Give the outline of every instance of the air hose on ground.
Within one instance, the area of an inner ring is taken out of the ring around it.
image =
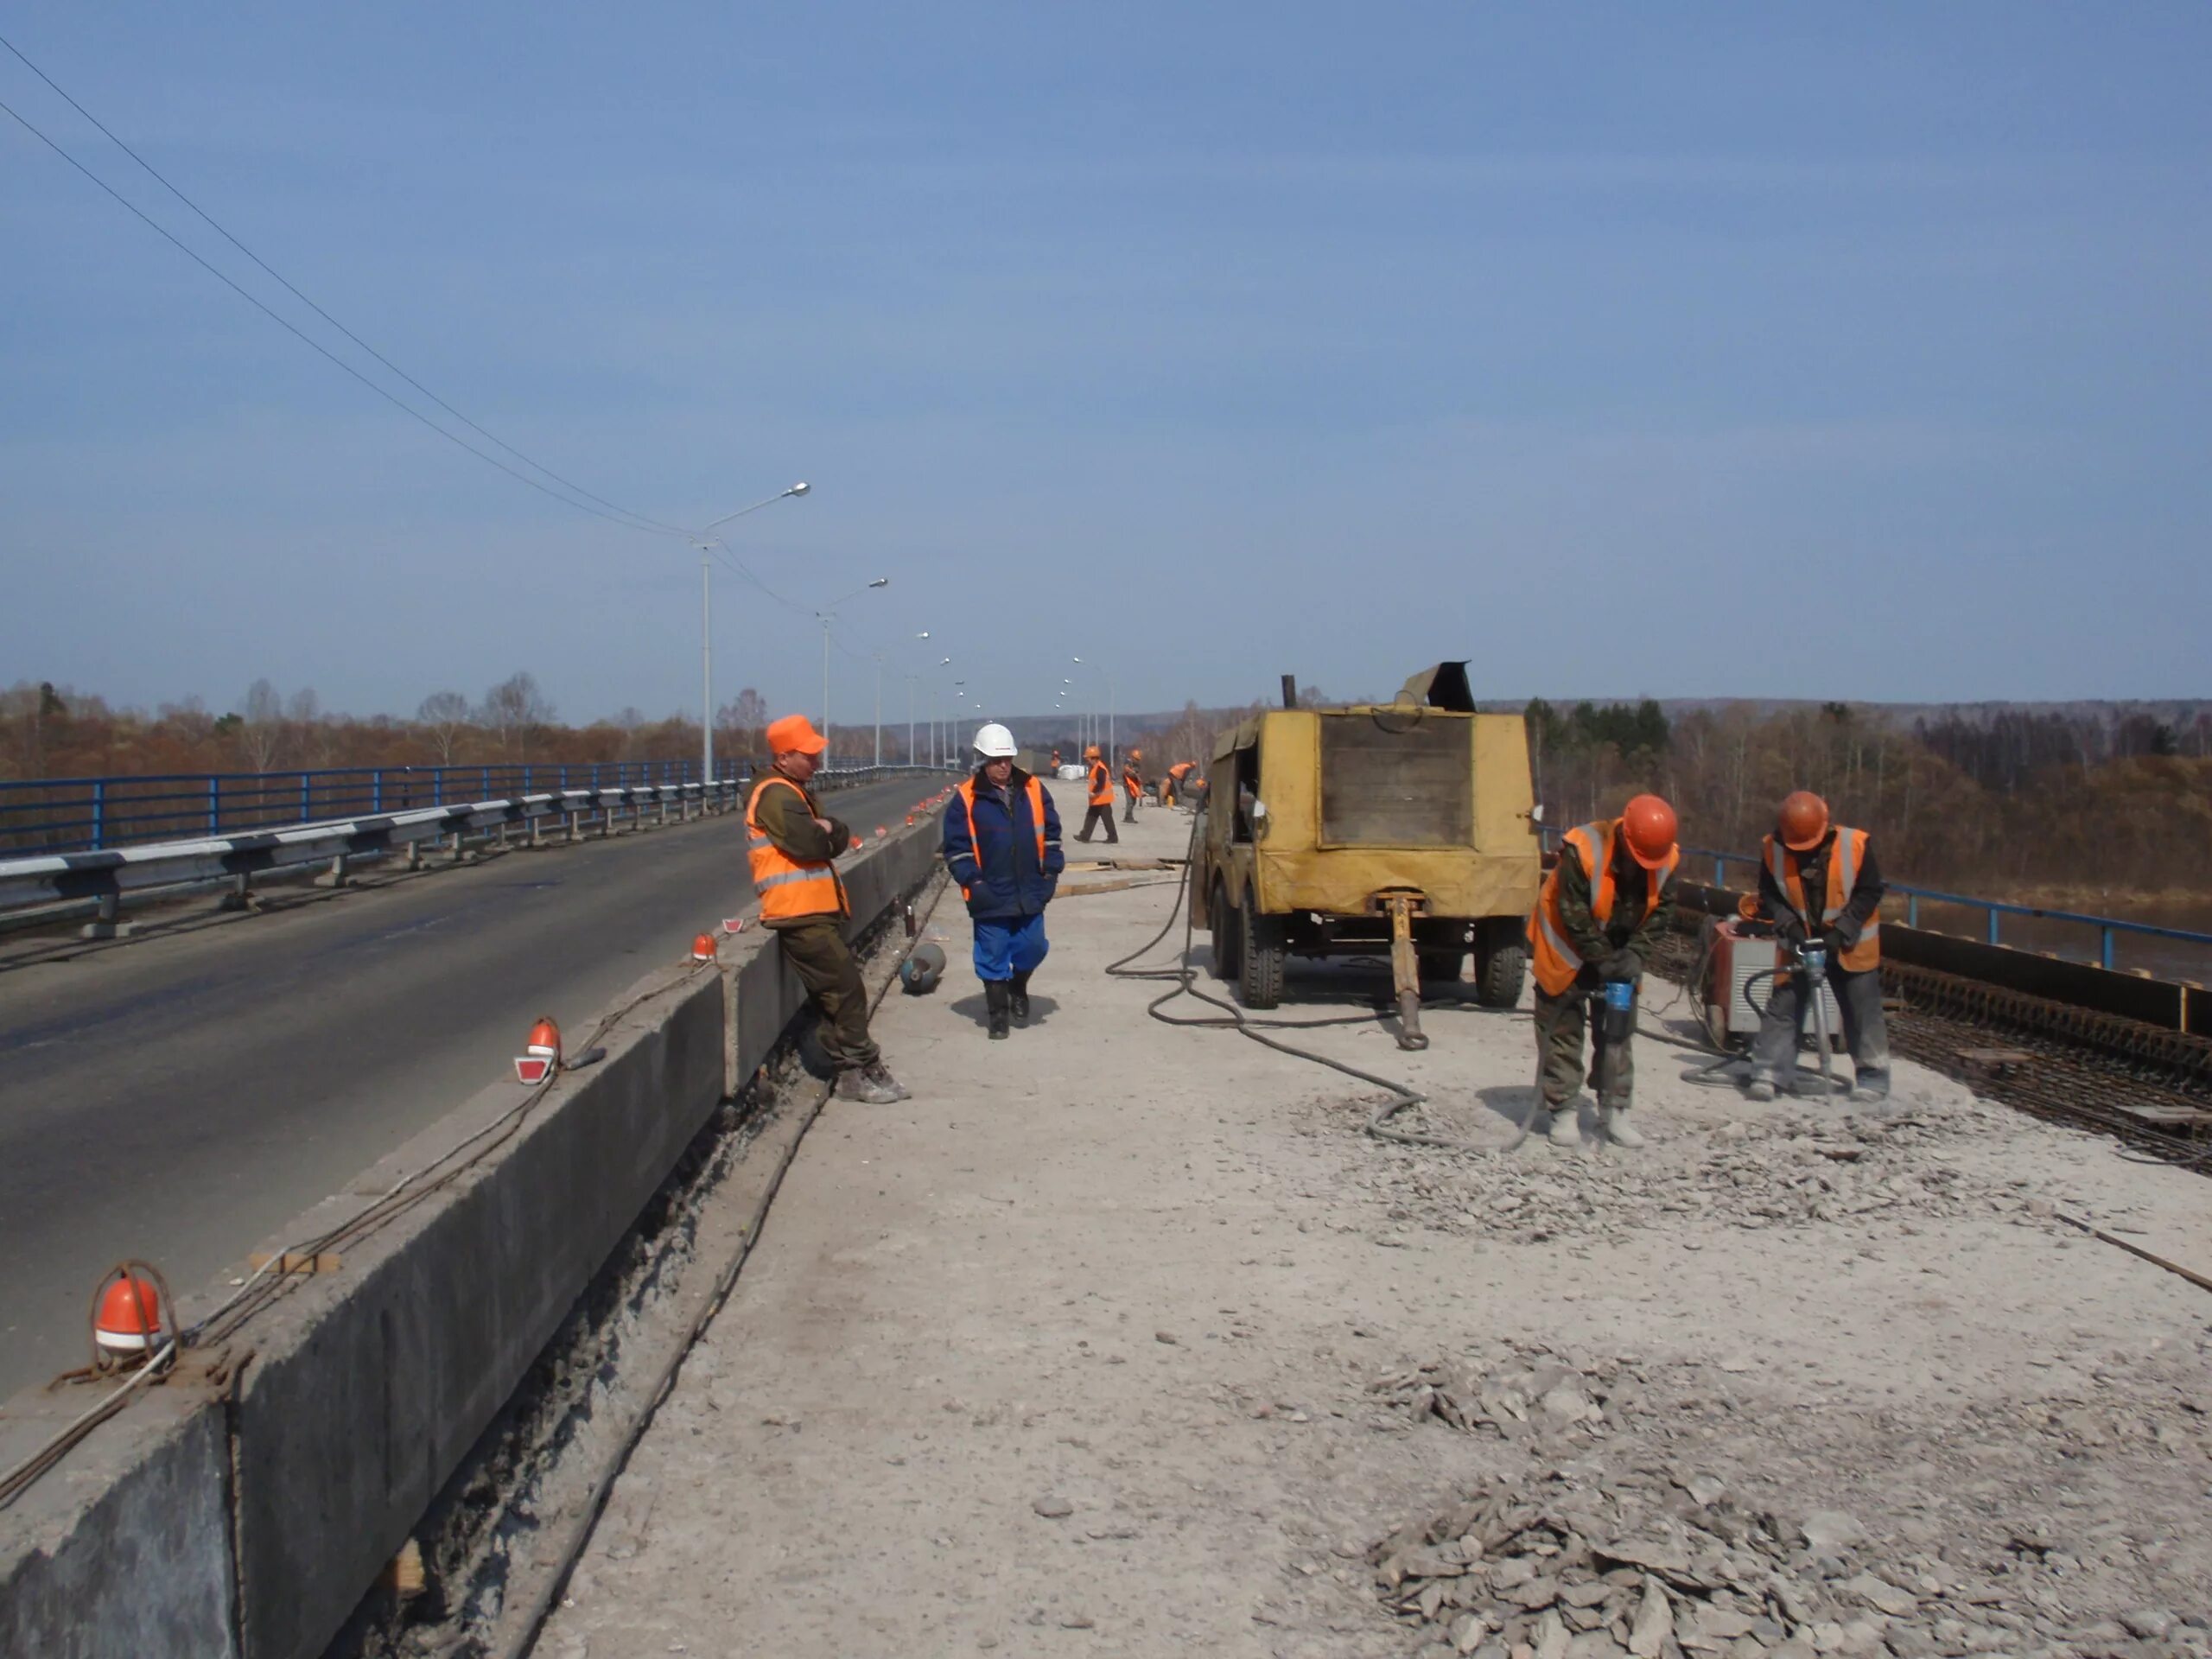
[[[1275,1052],[1321,1066],[1389,1092],[1389,1097],[1367,1118],[1363,1132],[1375,1138],[1396,1144],[1483,1156],[1501,1155],[1517,1150],[1527,1140],[1541,1096],[1541,1070],[1543,1045],[1539,1046],[1539,1075],[1528,1107],[1510,1141],[1493,1147],[1391,1128],[1390,1119],[1427,1102],[1427,1096],[1408,1085],[1266,1034],[1267,1029],[1301,1030],[1378,1022],[1376,1014],[1306,1020],[1254,1020],[1236,1002],[1198,989],[1190,961],[1196,925],[1187,901],[1188,887],[1205,820],[1203,809],[1193,816],[1190,842],[1176,887],[1175,907],[1156,934],[1135,950],[1106,967],[1109,976],[1174,982],[1146,1007],[1147,1015],[1164,1024],[1178,1027],[1226,1028]],[[1177,964],[1140,969],[1128,966],[1157,947],[1173,930],[1177,909],[1185,918],[1182,946]],[[1225,1016],[1176,1017],[1162,1011],[1166,1004],[1185,995],[1223,1011]]]

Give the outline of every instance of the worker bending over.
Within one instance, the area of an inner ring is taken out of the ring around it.
[[[1833,824],[1824,799],[1801,790],[1782,802],[1775,833],[1765,836],[1758,896],[1739,906],[1750,918],[1771,920],[1783,950],[1796,953],[1812,940],[1825,945],[1825,978],[1834,992],[1856,1079],[1849,1098],[1865,1103],[1886,1099],[1890,1087],[1889,1052],[1881,998],[1878,908],[1885,889],[1867,831]],[[1776,977],[1753,1046],[1749,1096],[1758,1101],[1773,1101],[1779,1084],[1795,1070],[1797,1046],[1812,1007],[1807,973],[1786,962]]]
[[[1187,775],[1193,769],[1194,762],[1180,761],[1170,766],[1164,776],[1160,788],[1160,802],[1163,806],[1172,806],[1179,804]]]
[[[993,722],[980,728],[973,742],[978,768],[957,790],[957,804],[944,816],[943,851],[950,872],[967,903],[974,928],[974,967],[985,988],[988,1035],[993,1040],[1007,1039],[1010,1024],[1026,1026],[1030,1016],[1030,977],[1048,952],[1043,918],[1064,866],[1060,825],[1052,798],[1036,778],[1015,766],[1015,744],[1007,727]]]
[[[1118,843],[1118,833],[1113,819],[1114,788],[1110,773],[1096,745],[1085,748],[1087,796],[1088,809],[1084,826],[1075,839],[1088,843],[1092,840],[1095,830],[1103,825],[1109,843]]]
[[[1126,798],[1123,821],[1134,823],[1136,820],[1138,802],[1144,788],[1141,767],[1141,751],[1133,747],[1126,755],[1122,766],[1122,781]]]
[[[1576,1108],[1586,1025],[1592,1028],[1590,1081],[1598,1094],[1601,1137],[1625,1148],[1641,1147],[1644,1138],[1627,1122],[1633,1090],[1632,1040],[1639,984],[1657,942],[1671,925],[1675,908],[1674,874],[1680,860],[1675,812],[1663,799],[1646,793],[1630,799],[1619,819],[1594,821],[1567,832],[1555,865],[1545,880],[1527,929],[1536,987],[1534,1000],[1542,1101],[1551,1115],[1547,1137],[1555,1147],[1573,1148],[1580,1144]]]
[[[849,901],[833,861],[852,843],[849,826],[822,813],[808,786],[827,744],[804,715],[793,714],[772,722],[766,732],[772,765],[753,787],[747,808],[749,861],[763,925],[777,932],[782,951],[821,1013],[821,1047],[836,1073],[836,1092],[841,1098],[887,1104],[909,1096],[887,1070],[869,1033],[867,989],[841,928],[850,914]]]

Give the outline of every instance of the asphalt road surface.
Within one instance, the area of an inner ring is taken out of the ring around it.
[[[505,854],[465,868],[366,876],[363,887],[330,896],[284,892],[271,913],[207,922],[207,903],[174,912],[149,937],[82,950],[16,940],[0,961],[0,1400],[85,1360],[85,1309],[99,1274],[126,1255],[149,1259],[188,1297],[291,1219],[505,1073],[535,1016],[547,1013],[575,1032],[654,965],[683,957],[695,934],[753,907],[741,817],[731,814],[601,842]],[[930,783],[906,779],[836,792],[823,804],[864,836],[903,814]]]

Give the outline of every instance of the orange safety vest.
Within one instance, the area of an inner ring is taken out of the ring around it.
[[[1771,833],[1764,839],[1764,866],[1808,932],[1818,932],[1821,926],[1833,926],[1847,907],[1870,839],[1868,832],[1839,825],[1834,827],[1834,844],[1827,862],[1827,892],[1819,925],[1814,922],[1802,880],[1801,866],[1805,856],[1786,848]],[[1878,968],[1880,961],[1878,907],[1862,929],[1859,943],[1840,957],[1838,964],[1848,971],[1861,972]]]
[[[833,864],[828,861],[801,861],[787,856],[762,830],[755,810],[765,790],[781,785],[800,794],[810,817],[817,816],[815,804],[806,791],[790,779],[772,772],[760,779],[747,801],[747,817],[750,868],[764,923],[818,915],[849,916],[849,900]]]
[[[1138,797],[1141,791],[1141,779],[1140,772],[1133,766],[1125,765],[1122,775],[1123,787],[1133,798]]]
[[[1033,818],[1039,868],[1041,874],[1046,857],[1046,836],[1043,789],[1039,781],[1033,774],[1027,779],[1026,788]],[[971,853],[980,874],[982,868],[973,809],[976,791],[976,780],[971,776],[957,788],[966,814]],[[970,895],[970,890],[964,887],[961,889],[964,902]]]
[[[1567,937],[1560,908],[1561,869],[1568,855],[1579,856],[1592,881],[1592,915],[1601,929],[1611,923],[1618,890],[1613,864],[1620,820],[1598,820],[1567,832],[1558,863],[1547,878],[1527,926],[1533,969],[1539,986],[1549,996],[1562,996],[1573,985],[1585,962]],[[1662,868],[1648,872],[1645,906],[1639,925],[1657,908],[1665,882],[1679,864],[1681,853],[1676,846]]]
[[[1110,805],[1115,798],[1109,771],[1102,760],[1091,762],[1090,772],[1088,804],[1091,806]]]

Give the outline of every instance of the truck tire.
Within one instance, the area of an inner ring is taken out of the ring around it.
[[[1214,977],[1225,982],[1236,980],[1239,972],[1237,942],[1237,913],[1228,906],[1224,884],[1217,876],[1212,883],[1208,906],[1208,922],[1211,932],[1210,968]]]
[[[1238,982],[1240,1000],[1247,1008],[1257,1011],[1272,1010],[1280,1005],[1287,953],[1281,919],[1254,913],[1249,897],[1238,917],[1237,928],[1240,957]]]
[[[1527,963],[1525,938],[1517,918],[1488,919],[1478,931],[1476,970],[1477,1001],[1482,1007],[1510,1008],[1517,1005],[1525,982]]]
[[[1422,984],[1450,984],[1460,982],[1465,952],[1425,950],[1418,952],[1418,973]]]

